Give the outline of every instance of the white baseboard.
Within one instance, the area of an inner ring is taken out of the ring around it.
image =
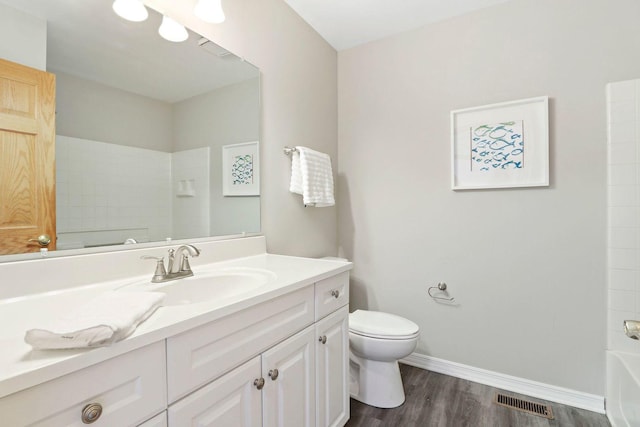
[[[605,414],[604,397],[525,379],[461,364],[416,353],[413,353],[400,361],[401,363],[471,381],[529,396],[559,403],[595,412]]]

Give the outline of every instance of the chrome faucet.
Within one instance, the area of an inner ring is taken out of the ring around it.
[[[185,276],[189,276],[193,275],[189,264],[188,257],[190,256],[195,257],[199,256],[200,252],[194,245],[181,245],[176,250],[170,249],[169,251],[168,270],[168,274],[186,273]],[[178,265],[177,269],[174,265]],[[176,259],[179,261],[176,263]]]
[[[157,266],[151,281],[153,283],[159,283],[178,279],[191,276],[193,275],[188,259],[189,256],[196,257],[200,255],[200,250],[192,245],[181,245],[176,250],[170,248],[167,268],[165,269],[163,257],[143,256],[140,258],[145,259],[153,259],[157,261]]]

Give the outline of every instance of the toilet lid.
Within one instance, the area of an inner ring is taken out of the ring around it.
[[[365,336],[376,338],[399,339],[404,339],[416,337],[419,332],[419,328],[417,324],[405,318],[388,313],[375,311],[357,310],[349,315],[349,330],[354,333]]]

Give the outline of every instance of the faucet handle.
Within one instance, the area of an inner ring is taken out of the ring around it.
[[[184,254],[182,260],[180,271],[185,272],[191,272],[191,270],[188,258],[189,258],[187,254]]]
[[[168,250],[168,258],[167,269],[169,273],[172,273],[174,268],[175,252],[175,250],[171,248],[171,249]]]
[[[165,258],[163,257],[159,257],[147,255],[143,255],[139,258],[143,259],[147,259],[162,260]]]
[[[143,255],[140,259],[152,259],[157,261],[156,268],[153,276],[151,282],[156,283],[162,281],[166,278],[167,274],[164,264],[164,257],[157,257],[153,256]]]

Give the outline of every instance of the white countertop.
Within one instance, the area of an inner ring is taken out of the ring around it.
[[[0,397],[2,397],[172,336],[251,306],[312,284],[317,281],[351,269],[352,263],[331,260],[303,258],[268,254],[262,254],[233,260],[200,265],[193,261],[192,268],[196,277],[199,272],[233,268],[263,269],[275,273],[275,278],[265,285],[243,294],[218,300],[205,301],[201,303],[161,307],[130,336],[124,340],[107,347],[93,349],[36,351],[23,341],[26,330],[34,328],[46,328],[47,322],[103,292],[109,291],[135,281],[149,280],[151,275],[142,276],[37,294],[0,300],[0,381]]]

